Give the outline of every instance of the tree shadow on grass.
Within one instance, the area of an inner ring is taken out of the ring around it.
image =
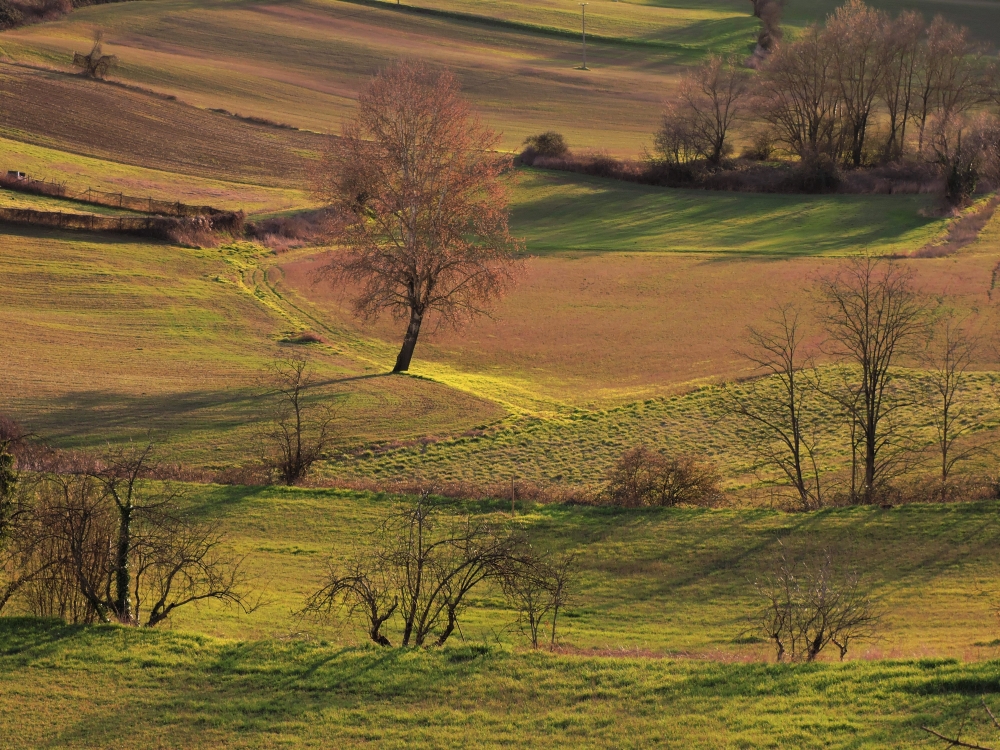
[[[438,652],[422,652],[412,649],[322,647],[298,642],[265,641],[224,646],[192,662],[182,662],[168,673],[156,679],[152,690],[136,690],[139,699],[128,703],[129,722],[117,721],[123,706],[104,706],[74,722],[69,728],[50,738],[47,747],[74,746],[79,743],[106,747],[129,738],[136,728],[162,727],[173,735],[179,729],[177,745],[186,746],[182,733],[196,724],[224,733],[296,733],[330,710],[370,712],[378,704],[393,704],[396,711],[442,694],[460,694],[455,686],[477,671],[490,668],[494,655],[487,660],[450,660]],[[115,665],[117,680],[125,670],[141,680],[142,653],[127,655]]]
[[[196,430],[231,431],[257,422],[259,418],[260,390],[249,387],[237,387],[229,389],[195,390],[145,395],[100,390],[76,391],[44,402],[44,411],[24,399],[14,410],[28,428],[43,438],[59,444],[86,447],[104,445],[113,433],[127,433],[134,437],[145,435],[151,430],[168,434]],[[312,389],[330,388],[356,382],[389,377],[388,372],[328,379],[318,380]],[[343,398],[350,391],[331,393],[329,398]]]

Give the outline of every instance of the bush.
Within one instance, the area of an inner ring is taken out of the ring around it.
[[[773,134],[766,130],[762,130],[755,133],[752,137],[750,144],[746,147],[741,155],[743,159],[762,162],[769,161],[773,156],[775,152],[775,140]]]
[[[966,150],[959,150],[951,160],[948,169],[945,187],[945,198],[950,205],[959,206],[965,203],[969,198],[975,194],[979,180],[979,171],[976,159]]]
[[[10,0],[0,0],[0,29],[7,29],[17,27],[23,20],[23,15],[18,8],[11,4]]]
[[[543,133],[526,138],[524,142],[525,148],[522,153],[521,158],[523,163],[531,165],[536,157],[553,158],[561,158],[569,154],[569,148],[563,136],[555,131],[548,131]]]
[[[789,176],[785,188],[791,192],[813,194],[833,192],[839,187],[841,180],[840,174],[834,159],[828,155],[820,153],[807,156],[798,165]]]
[[[606,494],[611,504],[629,507],[655,506],[670,507],[682,504],[707,505],[721,499],[720,478],[715,466],[686,455],[673,457],[650,451],[644,447],[640,446],[625,452],[609,473]]]

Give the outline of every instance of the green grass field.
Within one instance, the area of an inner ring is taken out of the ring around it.
[[[672,746],[682,738],[684,747],[913,747],[920,739],[919,724],[954,728],[965,708],[999,693],[997,621],[997,504],[847,509],[792,515],[772,511],[622,510],[556,506],[520,506],[516,520],[538,545],[579,551],[582,576],[561,630],[561,655],[529,652],[497,592],[481,590],[462,624],[462,637],[443,650],[377,650],[366,646],[354,628],[291,617],[320,577],[327,556],[344,557],[391,499],[336,491],[190,487],[192,502],[203,517],[221,519],[236,549],[248,553],[251,569],[267,582],[266,605],[247,617],[211,606],[179,611],[170,629],[152,632],[108,627],[79,628],[43,621],[0,619],[0,733],[7,747],[90,747],[114,745],[126,736],[143,747],[300,747],[357,745],[450,747],[567,746],[621,747]],[[748,580],[774,563],[780,544],[795,553],[831,548],[866,571],[888,612],[879,642],[857,646],[854,661],[803,666],[764,665],[768,647],[742,639],[754,601]],[[506,516],[503,507],[471,503],[469,510]],[[122,711],[137,724],[132,728],[112,719]]]
[[[735,748],[911,748],[928,743],[921,724],[954,731],[983,694],[992,702],[998,692],[997,661],[972,664],[936,659],[790,667],[693,661],[514,654],[498,648],[466,647],[432,651],[379,651],[297,641],[223,642],[171,632],[130,632],[117,628],[80,629],[49,622],[0,620],[0,638],[4,643],[0,681],[0,734],[9,748],[107,747],[126,742],[146,747],[175,748],[462,747]],[[965,736],[991,736],[982,719]]]
[[[673,252],[714,254],[744,253],[772,257],[852,254],[865,247],[876,253],[893,253],[924,245],[941,232],[945,222],[920,216],[933,202],[932,196],[801,196],[729,193],[695,190],[671,190],[542,170],[526,170],[515,196],[511,220],[514,231],[524,237],[529,253],[541,255],[554,252]]]
[[[539,170],[520,170],[511,223],[528,248],[524,278],[493,314],[459,331],[424,327],[410,376],[388,376],[403,328],[396,320],[361,323],[350,314],[350,289],[315,282],[329,248],[308,247],[277,254],[246,242],[197,249],[111,236],[0,228],[0,409],[58,447],[98,450],[111,441],[155,439],[165,460],[223,469],[251,460],[262,368],[277,357],[307,356],[320,382],[316,394],[338,405],[336,450],[315,472],[319,481],[509,481],[593,487],[623,450],[638,444],[701,455],[720,464],[732,507],[639,510],[519,503],[515,520],[537,547],[579,553],[580,587],[562,622],[559,653],[531,653],[499,591],[482,589],[447,649],[374,650],[352,625],[296,617],[330,559],[345,558],[396,498],[341,490],[188,485],[183,488],[196,515],[219,523],[265,591],[264,605],[249,615],[211,605],[181,609],[161,631],[75,626],[17,617],[0,619],[0,747],[571,747],[930,747],[921,724],[952,731],[982,696],[1000,709],[998,503],[831,509],[793,515],[769,508],[781,502],[748,486],[763,479],[720,408],[719,382],[749,375],[737,351],[775,303],[794,301],[815,334],[815,283],[861,249],[904,255],[942,240],[952,221],[937,217],[931,196],[782,196],[668,190]],[[0,34],[0,166],[67,183],[72,193],[92,188],[271,215],[316,207],[310,181],[324,138],[350,116],[358,90],[381,65],[405,55],[454,68],[474,105],[514,151],[530,133],[559,129],[574,148],[636,157],[646,147],[680,71],[710,52],[749,53],[757,31],[746,0],[599,0],[588,5],[590,72],[579,71],[578,5],[546,0],[415,0],[402,6],[372,1],[150,0],[88,7],[55,21]],[[803,555],[829,551],[859,567],[887,610],[878,641],[853,647],[847,664],[774,665],[768,645],[745,637],[754,577],[772,566],[781,548]],[[905,261],[925,297],[996,330],[1000,217],[993,217],[976,241],[950,257]],[[943,12],[989,43],[1000,41],[1000,3],[983,0],[883,0],[878,7]],[[989,442],[999,426],[996,349],[986,346],[975,363],[969,397],[982,411],[973,440]],[[98,28],[122,63],[110,84],[84,81],[69,66]],[[789,0],[786,16],[790,33],[832,10],[834,1]],[[832,476],[845,465],[844,437],[826,412],[823,468]],[[71,209],[79,204],[0,191],[0,206]],[[509,502],[471,502],[449,506],[508,519]],[[910,411],[921,441],[931,437],[925,412]],[[291,343],[304,330],[320,335],[321,343]],[[995,472],[987,453],[970,470]]]

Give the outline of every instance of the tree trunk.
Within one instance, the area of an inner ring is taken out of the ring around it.
[[[403,372],[408,370],[417,341],[422,320],[423,312],[414,307],[411,310],[410,321],[405,335],[402,347],[393,370],[394,373]]]
[[[117,543],[116,558],[116,594],[114,607],[117,615],[122,623],[132,623],[131,590],[131,582],[129,553],[131,545],[131,525],[132,507],[130,502],[119,507],[120,519],[120,525]]]
[[[875,501],[876,457],[876,447],[874,431],[870,431],[866,438],[865,475],[865,482],[863,490],[864,494],[864,504],[870,504]]]

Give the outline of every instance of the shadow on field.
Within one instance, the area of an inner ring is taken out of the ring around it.
[[[170,433],[194,429],[228,431],[247,426],[259,419],[256,410],[260,397],[258,392],[248,386],[234,388],[140,395],[95,390],[74,392],[46,401],[40,405],[22,403],[17,410],[27,415],[23,420],[31,430],[45,439],[66,445],[81,446],[102,444],[111,437],[108,433],[163,431]],[[312,388],[322,389],[363,381],[390,377],[391,373],[377,373],[319,380]],[[329,393],[330,398],[348,397],[349,392]]]
[[[99,705],[50,740],[45,747],[90,746],[97,738],[103,747],[127,741],[134,726],[170,728],[171,746],[213,746],[203,732],[274,733],[301,731],[328,712],[369,712],[375,706],[412,705],[433,696],[459,694],[458,684],[505,656],[493,654],[488,662],[475,658],[454,658],[454,653],[478,650],[472,646],[427,656],[417,650],[317,646],[300,642],[263,641],[210,647],[200,652],[164,633],[154,633],[123,648],[107,666],[116,675],[147,684],[123,705]],[[160,667],[151,675],[143,675],[144,669]],[[128,721],[120,721],[122,710],[127,710]]]
[[[875,507],[834,508],[806,514],[792,514],[773,511],[701,511],[689,509],[649,509],[575,508],[571,514],[553,510],[543,511],[543,519],[531,525],[531,535],[543,542],[557,530],[570,547],[582,550],[581,563],[590,575],[608,576],[631,597],[702,600],[708,590],[721,597],[744,594],[757,574],[772,570],[782,551],[792,559],[830,552],[840,564],[853,567],[872,579],[873,584],[889,593],[924,583],[938,576],[952,576],[966,566],[974,570],[992,559],[1000,541],[1000,520],[980,504],[914,505],[887,510]]]
[[[201,390],[162,394],[138,395],[107,391],[81,391],[67,394],[46,402],[46,411],[22,408],[32,416],[24,420],[32,430],[46,439],[67,443],[79,443],[88,438],[92,441],[102,442],[108,438],[107,431],[148,430],[172,430],[191,427],[190,421],[195,418],[206,419],[210,416],[212,429],[233,429],[248,423],[255,394],[249,389]]]
[[[58,619],[47,619],[28,617],[1,617],[0,622],[0,657],[7,657],[30,653],[32,658],[43,656],[58,650],[65,641],[78,636],[87,628],[82,625],[69,625]]]

